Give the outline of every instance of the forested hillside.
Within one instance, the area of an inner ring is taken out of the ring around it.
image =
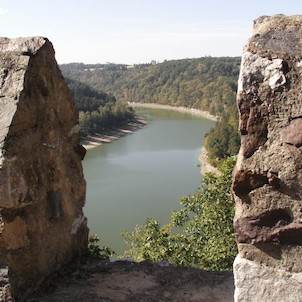
[[[76,106],[79,111],[80,132],[82,138],[88,135],[92,135],[96,133],[102,133],[104,130],[121,125],[133,120],[135,115],[131,108],[124,102],[118,102],[114,96],[101,91],[97,91],[86,84],[67,78],[65,79],[74,97]]]
[[[186,59],[182,60],[168,61],[158,64],[145,64],[130,66],[109,64],[105,65],[99,64],[93,65],[75,64],[77,63],[60,65],[64,75],[65,76],[87,84],[97,90],[113,94],[119,101],[134,102],[142,102],[163,104],[188,107],[206,110],[215,115],[221,114],[225,108],[234,105],[234,97],[236,92],[238,75],[240,64],[240,58],[234,58],[230,57],[220,58],[204,57],[197,59]]]
[[[139,102],[154,103],[193,108],[204,110],[219,117],[219,121],[216,126],[206,137],[206,146],[213,164],[218,158],[224,158],[237,153],[239,145],[237,108],[235,104],[235,100],[240,63],[240,57],[223,57],[219,58],[203,57],[204,58],[167,61],[158,64],[154,63],[130,66],[118,64],[91,64],[87,65],[80,63],[62,64],[61,68],[65,77],[87,84],[96,91],[104,91],[122,102]]]

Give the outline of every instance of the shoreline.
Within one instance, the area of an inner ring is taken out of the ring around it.
[[[198,109],[182,107],[177,107],[169,105],[165,105],[153,103],[146,103],[132,102],[128,102],[128,105],[135,108],[136,107],[146,108],[155,109],[161,109],[178,111],[179,112],[190,113],[190,114],[206,118],[211,120],[216,121],[218,120],[218,117],[211,114],[207,111],[205,111]]]
[[[147,125],[147,123],[142,117],[138,117],[134,122],[130,122],[122,127],[113,129],[106,130],[101,134],[97,134],[87,137],[80,142],[85,148],[87,150],[95,148],[104,144],[109,143],[129,134],[131,134]],[[175,110],[175,111],[188,113],[202,117],[215,121],[219,120],[217,117],[212,115],[208,112],[196,109],[191,108],[179,107],[175,107],[168,105],[164,105],[152,103],[144,103],[128,102],[129,106],[133,107],[137,107],[155,109]],[[200,172],[203,176],[207,173],[219,174],[218,169],[213,166],[209,163],[208,158],[207,151],[203,145],[200,150],[200,154],[198,158],[200,165]]]
[[[118,128],[110,129],[107,130],[102,133],[98,133],[87,137],[80,142],[85,148],[87,150],[103,145],[105,143],[109,143],[118,139],[124,136],[142,128],[147,124],[145,120],[141,117],[138,117],[135,122],[131,122],[122,127]],[[173,110],[175,111],[187,113],[198,116],[206,118],[214,121],[218,121],[218,118],[206,111],[201,110],[192,108],[180,107],[176,107],[169,105],[165,105],[153,103],[128,102],[128,105],[135,108],[136,107],[155,109]]]
[[[142,128],[147,124],[145,120],[143,118],[139,117],[135,120],[135,121],[127,123],[127,124],[121,127],[112,129],[105,130],[102,134],[98,133],[87,137],[85,139],[81,140],[81,143],[86,150],[92,149],[102,145],[106,143],[109,143],[129,134],[131,134],[137,130],[138,130]]]
[[[219,173],[220,173],[218,169],[210,164],[208,160],[208,154],[206,148],[203,146],[200,150],[200,155],[198,158],[200,165],[200,172],[203,176],[208,173],[211,173],[215,175],[219,175]]]

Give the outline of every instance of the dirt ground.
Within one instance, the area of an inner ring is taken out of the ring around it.
[[[82,301],[93,302],[97,301],[108,302],[119,302],[123,301],[128,302],[140,301],[147,302],[161,302],[165,301],[186,302],[194,301],[203,302],[233,301],[234,285],[232,272],[208,272],[195,269],[175,267],[167,263],[160,263],[156,264],[148,262],[137,263],[128,261],[120,261],[112,262],[95,259],[86,259],[81,262],[65,268],[44,282],[40,290],[32,297],[25,301],[30,302],[66,302],[71,301],[78,302]]]

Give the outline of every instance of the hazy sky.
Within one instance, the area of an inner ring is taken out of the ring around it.
[[[59,63],[77,62],[92,63],[144,63],[153,60],[160,61],[174,59],[201,57],[206,55],[217,56],[240,56],[244,42],[251,36],[253,20],[260,16],[281,13],[288,15],[302,14],[302,0],[209,0],[205,1],[201,0],[0,0],[0,22],[1,36],[9,37],[30,36],[38,35],[48,37],[54,45],[56,52],[56,57]]]

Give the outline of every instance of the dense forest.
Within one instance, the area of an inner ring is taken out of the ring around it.
[[[209,111],[210,113],[219,117],[216,127],[207,135],[205,144],[210,156],[210,160],[215,164],[218,159],[225,158],[238,152],[239,143],[237,110],[235,100],[240,63],[240,57],[223,57],[219,58],[209,57],[168,61],[159,64],[153,63],[130,66],[119,64],[91,64],[87,65],[79,63],[64,64],[60,66],[65,77],[72,79],[90,86],[96,92],[104,91],[109,95],[114,95],[119,102],[140,102],[164,104],[175,106],[181,106]]]
[[[124,102],[118,102],[114,96],[101,91],[97,91],[86,84],[66,78],[66,81],[73,95],[76,106],[79,112],[80,132],[82,138],[96,133],[100,133],[109,128],[119,126],[133,120],[135,116],[134,111]]]
[[[234,58],[230,57],[220,58],[205,57],[197,59],[189,59],[168,61],[158,64],[143,64],[131,66],[110,64],[106,65],[97,64],[95,65],[87,65],[74,63],[61,65],[64,76],[74,79],[87,84],[97,90],[112,94],[120,101],[131,102],[141,102],[165,104],[175,106],[181,106],[206,110],[215,115],[219,115],[228,107],[234,104],[234,96],[236,92],[240,63],[240,58]]]

